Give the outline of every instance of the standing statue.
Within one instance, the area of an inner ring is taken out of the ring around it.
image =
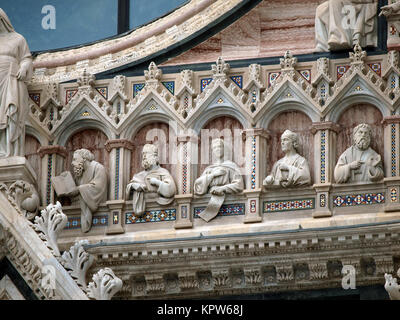
[[[158,149],[156,145],[151,144],[147,144],[143,146],[142,155],[142,165],[145,170],[135,174],[126,189],[127,197],[128,199],[129,197],[131,189],[133,189],[133,210],[136,216],[142,216],[146,209],[146,200],[154,199],[159,205],[167,205],[173,202],[176,192],[176,186],[173,178],[168,171],[159,165]]]
[[[244,188],[243,178],[239,168],[236,164],[231,161],[224,161],[224,141],[221,139],[214,139],[211,146],[213,154],[216,160],[215,163],[207,167],[199,178],[195,181],[194,188],[195,195],[203,195],[208,192],[212,195],[207,207],[199,216],[200,217],[207,222],[216,217],[225,199],[225,194],[229,194],[242,192]]]
[[[353,129],[353,145],[346,150],[339,158],[334,171],[334,175],[336,183],[355,183],[360,182],[369,183],[381,180],[384,176],[383,168],[380,155],[370,148],[370,144],[372,135],[372,128],[367,124],[361,124]]]
[[[58,176],[52,178],[52,183],[58,196],[74,197],[79,195],[79,201],[81,209],[81,228],[82,232],[87,232],[91,229],[92,223],[92,214],[98,210],[99,205],[107,200],[107,194],[108,182],[106,169],[103,165],[95,161],[94,160],[94,156],[88,149],[79,149],[74,152],[73,157],[72,165],[74,173],[75,179],[74,179],[69,171],[63,172]]]
[[[376,46],[377,42],[377,23],[376,19],[377,13],[377,0],[328,0],[317,7],[315,21],[315,37],[316,45],[315,52],[327,52],[331,50],[337,50],[353,48],[358,43],[361,47],[372,46]]]
[[[33,72],[31,53],[23,36],[15,32],[11,23],[4,11],[0,7],[0,157],[20,156],[24,156],[25,119],[28,112],[28,93],[26,83],[31,77]]]
[[[264,187],[272,185],[284,187],[292,187],[308,185],[311,183],[311,179],[309,167],[306,159],[299,155],[297,152],[299,145],[297,134],[287,129],[281,136],[281,146],[282,150],[285,154],[285,156],[274,164],[270,175],[265,178],[263,182]]]

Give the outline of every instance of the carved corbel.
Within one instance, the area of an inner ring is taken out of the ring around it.
[[[93,276],[93,282],[90,282],[87,287],[87,291],[89,298],[97,300],[110,300],[116,293],[122,289],[122,280],[115,275],[113,271],[109,268],[105,268],[100,270],[95,274]]]

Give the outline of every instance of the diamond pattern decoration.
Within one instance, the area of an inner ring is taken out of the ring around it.
[[[369,63],[368,65],[380,78],[381,76],[381,63],[379,62],[375,62],[377,63]]]
[[[264,202],[264,213],[278,212],[291,211],[314,209],[315,205],[315,199],[311,198],[309,199],[290,200],[274,201],[268,201]]]
[[[153,222],[174,221],[176,220],[176,209],[165,209],[161,210],[153,210],[147,211],[140,217],[136,216],[133,212],[127,212],[125,215],[125,224],[149,223]]]
[[[367,194],[345,195],[334,196],[333,202],[335,207],[345,207],[362,205],[381,204],[385,202],[385,198],[384,193],[369,193]]]
[[[227,205],[222,205],[219,211],[217,216],[231,216],[244,215],[245,213],[245,204],[225,204]],[[196,207],[198,208],[194,208],[194,218],[199,218],[199,214],[205,210],[205,207]]]
[[[174,81],[170,81],[168,82],[162,82],[162,83],[168,90],[172,95],[174,95],[175,89],[175,83]]]
[[[349,65],[343,65],[341,66],[337,66],[337,80],[338,80],[347,72],[350,67]]]

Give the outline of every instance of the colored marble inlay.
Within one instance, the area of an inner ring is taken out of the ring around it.
[[[188,148],[187,143],[184,143],[183,148],[183,156],[182,175],[182,193],[185,194],[187,193],[187,186],[188,168],[187,160],[188,156]]]
[[[377,63],[371,63],[367,65],[377,74],[377,75],[381,77],[381,63],[379,62],[375,62]]]
[[[321,194],[320,197],[320,207],[322,207],[322,208],[326,206],[326,196],[325,194]]]
[[[391,79],[390,81],[390,85],[391,89],[397,88],[396,87],[396,81],[397,83],[396,75],[392,75],[390,79]]]
[[[232,76],[231,79],[238,87],[242,89],[243,83],[243,77],[241,76]]]
[[[251,200],[250,203],[250,212],[252,213],[256,213],[256,211],[257,201],[255,200]]]
[[[314,209],[314,204],[315,200],[313,199],[301,199],[299,200],[292,200],[272,201],[268,201],[264,202],[264,213],[276,212],[293,211],[301,210]]]
[[[222,205],[218,213],[218,216],[231,216],[244,215],[245,213],[245,204],[224,204],[226,205]],[[198,215],[204,211],[206,207],[197,207],[199,208],[194,208],[194,218],[199,218],[199,216]]]
[[[158,106],[154,104],[151,104],[151,105],[147,107],[147,111],[154,111],[158,110]]]
[[[350,67],[349,65],[344,65],[342,66],[337,66],[337,80],[338,80],[347,72]]]
[[[145,84],[144,83],[140,83],[138,84],[134,84],[133,87],[133,97],[137,97],[135,96],[144,88]]]
[[[397,32],[397,30],[395,26],[391,25],[390,28],[390,33],[391,35],[395,35]]]
[[[334,206],[337,207],[347,207],[352,206],[363,205],[380,204],[385,202],[385,197],[383,193],[370,193],[368,194],[346,195],[335,196],[333,199]]]
[[[52,171],[53,159],[53,155],[51,154],[48,155],[47,179],[47,183],[46,198],[46,204],[49,205],[51,200],[51,185]]]
[[[256,138],[257,137],[253,136],[251,142],[251,182],[251,189],[255,189],[256,187]]]
[[[279,77],[281,74],[281,72],[270,72],[268,75],[268,80],[267,78],[268,86],[269,87],[271,87]]]
[[[321,142],[320,149],[320,177],[321,183],[325,183],[326,181],[326,132],[324,129],[322,132],[321,130],[320,144]]]
[[[253,102],[254,104],[257,100],[257,92],[254,88],[251,93],[252,104]]]
[[[201,79],[200,85],[201,91],[202,93],[204,90],[208,85],[209,84],[212,82],[212,78],[204,78],[206,79]]]
[[[398,192],[397,188],[394,187],[390,189],[390,196],[391,196],[390,200],[393,204],[393,202],[397,202],[398,200]]]
[[[106,99],[108,99],[108,88],[106,87],[97,87],[96,90]]]
[[[397,170],[396,148],[396,124],[391,124],[391,175],[392,177],[396,176]]]
[[[323,83],[320,88],[320,97],[324,100],[325,100],[327,95],[326,85],[327,84]]]
[[[125,224],[149,223],[152,222],[174,221],[176,220],[176,209],[165,209],[161,210],[155,210],[147,211],[140,217],[136,216],[133,212],[127,212],[125,215]]]
[[[100,215],[92,218],[92,227],[101,227],[108,226],[108,215]],[[69,230],[74,229],[79,229],[81,226],[81,217],[68,217],[67,224],[65,228],[63,228]]]
[[[118,211],[114,211],[113,214],[113,224],[118,224],[119,222],[119,213]]]
[[[162,83],[168,90],[172,95],[174,95],[175,89],[175,83],[174,81],[170,81],[168,82],[162,82]]]
[[[117,148],[116,151],[116,156],[115,173],[115,187],[114,191],[115,195],[115,199],[116,201],[119,197],[119,176],[120,158],[120,148]]]
[[[71,99],[75,96],[78,91],[78,89],[67,89],[66,92],[66,98],[65,103],[68,104]]]
[[[307,70],[303,70],[299,71],[300,75],[307,81],[310,83],[311,83],[311,70],[309,69],[305,69]]]
[[[182,219],[186,219],[187,217],[188,209],[186,205],[185,205],[181,207],[181,217]]]
[[[29,96],[36,105],[40,107],[40,93],[29,93]]]
[[[54,108],[52,107],[51,106],[49,114],[49,118],[51,121],[54,120]]]

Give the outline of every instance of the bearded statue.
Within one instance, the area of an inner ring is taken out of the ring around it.
[[[372,183],[381,180],[384,176],[383,167],[380,155],[370,148],[372,132],[371,127],[367,124],[361,124],[353,129],[353,145],[346,150],[340,157],[336,165],[334,172],[335,181],[338,183]]]
[[[155,201],[161,205],[167,205],[173,202],[176,191],[176,186],[173,178],[170,173],[159,165],[158,149],[156,145],[151,144],[147,144],[143,146],[142,155],[142,165],[144,170],[135,174],[126,189],[127,197],[128,199],[132,188],[133,192],[133,210],[136,216],[142,216],[146,209],[146,201]]]

